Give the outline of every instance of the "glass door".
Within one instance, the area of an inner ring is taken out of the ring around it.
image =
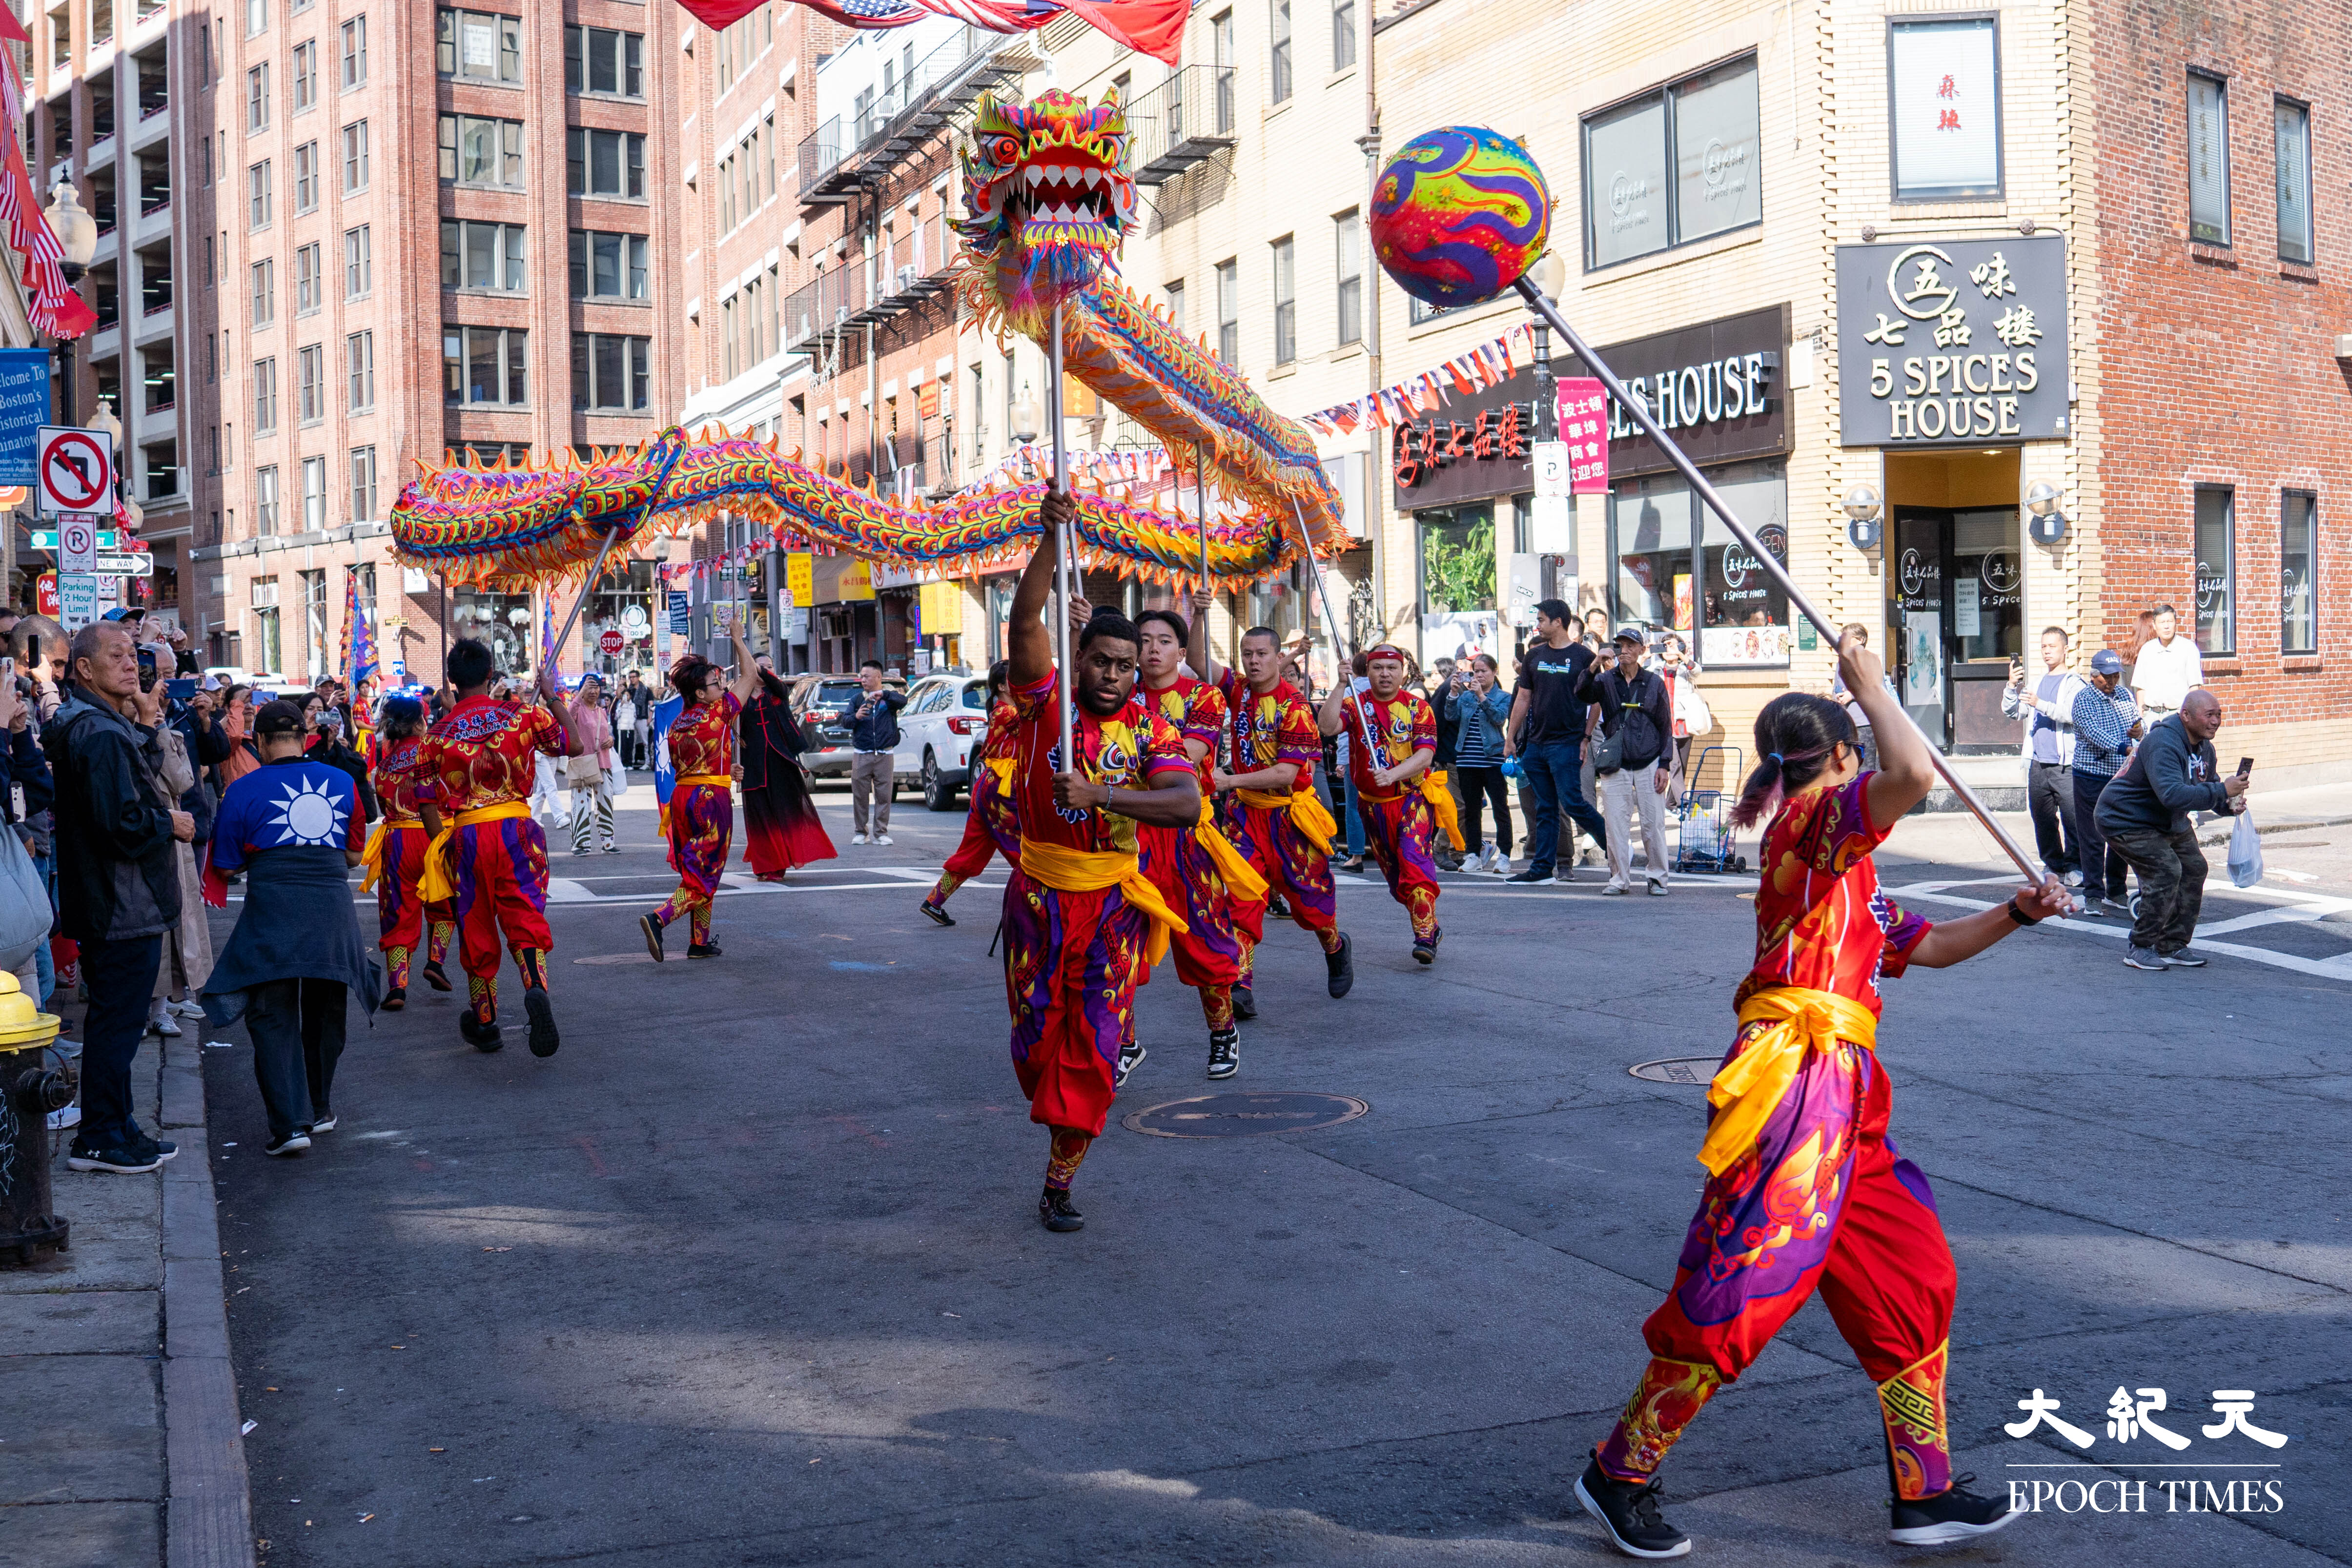
[[[1889,660],[1902,700],[1924,731],[1948,752],[1994,754],[2016,749],[2018,727],[2000,712],[2011,661],[2024,649],[2018,508],[1951,509],[1900,507],[1894,509],[1888,580],[1895,644]]]
[[[1887,657],[1902,704],[1928,737],[1948,750],[1951,744],[1948,678],[1945,559],[1953,515],[1948,510],[1900,507],[1895,510],[1888,552],[1892,569],[1888,574],[1894,645]]]

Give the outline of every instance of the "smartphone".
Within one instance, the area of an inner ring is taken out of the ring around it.
[[[158,678],[158,667],[155,654],[151,648],[141,646],[137,652],[140,688],[142,692],[152,690]]]
[[[168,695],[182,702],[192,700],[198,691],[199,683],[194,676],[167,680],[164,684]]]
[[[2250,776],[2253,764],[2253,759],[2250,757],[2240,758],[2236,770],[2237,776],[2242,779]]]

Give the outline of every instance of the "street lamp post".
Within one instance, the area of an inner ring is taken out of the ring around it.
[[[74,185],[62,182],[54,188],[52,203],[45,212],[61,249],[61,271],[68,286],[76,286],[85,275],[97,247],[98,233],[94,219],[81,206]],[[57,387],[55,392],[58,423],[73,424],[73,404],[71,395],[71,351],[69,340],[61,339],[54,345],[58,360]]]

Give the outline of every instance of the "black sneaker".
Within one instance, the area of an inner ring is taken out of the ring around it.
[[[688,959],[705,959],[723,956],[723,948],[714,942],[709,943],[690,943],[688,952]]]
[[[310,1139],[305,1132],[299,1129],[285,1137],[268,1142],[265,1146],[265,1154],[274,1156],[289,1156],[301,1155],[310,1147]]]
[[[1436,931],[1425,937],[1415,937],[1412,946],[1412,956],[1416,962],[1424,966],[1433,964],[1442,936],[1442,931]]]
[[[2144,971],[2161,972],[2168,967],[2167,961],[2154,949],[2135,945],[2128,946],[2124,961],[2126,966]]]
[[[649,915],[640,915],[640,925],[650,956],[656,963],[666,962],[662,926]]]
[[[503,1044],[499,1026],[494,1021],[486,1024],[482,1022],[474,1008],[469,1006],[460,1013],[458,1021],[461,1037],[481,1052],[487,1053],[498,1051]]]
[[[423,976],[434,990],[446,993],[454,988],[441,963],[429,959],[422,967]]]
[[[1121,1047],[1116,1061],[1114,1082],[1115,1088],[1121,1087],[1133,1069],[1142,1061],[1148,1054],[1148,1050],[1131,1040]]]
[[[1254,1019],[1258,1016],[1252,988],[1244,985],[1235,985],[1231,989],[1231,999],[1236,1019],[1245,1020]]]
[[[1915,1500],[1891,1500],[1889,1541],[1905,1545],[1936,1545],[1960,1542],[1996,1531],[2023,1517],[2006,1498],[1984,1497],[1967,1490],[1975,1476],[1969,1473],[1958,1478],[1948,1490],[1934,1497]]]
[[[1352,967],[1352,943],[1345,933],[1339,933],[1339,950],[1326,955],[1328,995],[1335,999],[1344,998],[1351,988],[1354,977]]]
[[[942,905],[927,897],[918,905],[922,914],[942,927],[953,927],[957,923]]]
[[[1269,899],[1268,912],[1271,916],[1279,919],[1290,918],[1292,911],[1286,899],[1277,894]]]
[[[1220,1080],[1234,1076],[1238,1070],[1239,1037],[1237,1029],[1229,1028],[1211,1032],[1207,1073],[1209,1080]]]
[[[523,999],[529,1021],[529,1048],[534,1056],[543,1058],[554,1056],[560,1048],[560,1038],[548,993],[543,988],[534,987],[525,989]]]
[[[331,1110],[321,1107],[315,1110],[314,1118],[307,1130],[314,1134],[333,1130],[338,1124],[338,1118]]]
[[[1552,872],[1547,871],[1539,873],[1530,869],[1505,878],[1506,883],[1523,884],[1544,884],[1551,883],[1554,879]]]
[[[2190,968],[2205,967],[2209,962],[2207,958],[2185,948],[2172,953],[2160,955],[2161,961],[2166,967],[2184,967]]]
[[[1574,1486],[1575,1495],[1585,1511],[1602,1523],[1616,1549],[1628,1555],[1646,1559],[1674,1558],[1688,1553],[1691,1544],[1688,1537],[1664,1521],[1659,1509],[1663,1495],[1660,1479],[1654,1476],[1643,1483],[1621,1482],[1607,1475],[1593,1459]]]
[[[1083,1229],[1084,1218],[1075,1207],[1066,1190],[1047,1188],[1043,1191],[1038,1206],[1039,1218],[1048,1230],[1055,1232],[1070,1232]]]
[[[137,1148],[148,1152],[160,1162],[168,1162],[177,1155],[176,1144],[157,1139],[147,1134],[134,1123],[130,1125],[130,1143]]]
[[[405,988],[394,987],[387,989],[383,994],[379,1004],[380,1011],[399,1011],[404,1009],[405,998]]]
[[[104,1150],[74,1148],[68,1153],[68,1168],[79,1172],[100,1172],[115,1174],[142,1174],[157,1170],[163,1161],[151,1145],[143,1143],[132,1143],[127,1146]]]

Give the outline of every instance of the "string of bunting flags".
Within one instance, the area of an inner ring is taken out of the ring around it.
[[[1325,435],[1349,434],[1366,424],[1380,429],[1410,423],[1416,414],[1438,410],[1456,392],[1468,396],[1499,384],[1533,361],[1533,324],[1517,324],[1499,338],[1465,351],[1435,367],[1364,396],[1303,415],[1304,422]]]

